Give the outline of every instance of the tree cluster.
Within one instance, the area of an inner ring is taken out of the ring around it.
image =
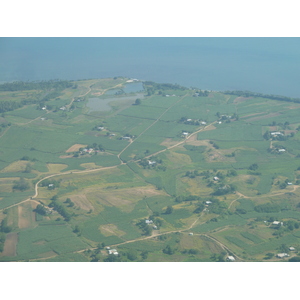
[[[64,205],[60,203],[55,199],[56,200],[52,200],[52,201],[49,205],[49,207],[53,207],[53,209],[57,211],[63,218],[64,216],[65,221],[69,222],[73,214],[69,212],[68,211]]]
[[[13,191],[18,190],[22,192],[26,190],[30,187],[28,182],[23,178],[21,177],[20,179],[13,182],[13,188],[12,186]]]
[[[46,179],[44,180],[40,183],[41,188],[42,187],[49,187],[47,188],[51,190],[57,188],[60,186],[60,181],[62,180],[57,180],[59,181],[52,179]]]
[[[0,252],[2,252],[4,248],[4,245],[6,237],[5,233],[1,232],[0,233]]]
[[[227,185],[219,184],[214,188],[214,193],[213,191],[212,195],[217,196],[219,196],[229,194],[235,192],[235,187],[231,184]]]
[[[219,149],[219,147],[215,142],[211,141],[208,142],[216,149]]]
[[[44,216],[47,215],[48,211],[45,207],[44,205],[40,204],[38,204],[34,211],[39,214]]]
[[[33,81],[31,82],[17,81],[10,83],[6,83],[0,84],[0,91],[14,91],[33,90],[43,90],[58,89],[62,90],[74,86],[72,85],[74,84],[69,81],[63,80],[51,80],[47,81]]]
[[[225,91],[224,94],[237,95],[237,96],[250,97],[257,97],[270,99],[275,100],[291,102],[300,103],[300,98],[293,98],[284,96],[268,94],[257,93],[248,91]]]
[[[282,209],[280,205],[271,203],[267,203],[263,204],[255,205],[254,210],[260,213],[273,213],[280,212]]]

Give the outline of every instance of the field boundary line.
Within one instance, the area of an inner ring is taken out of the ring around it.
[[[154,122],[143,131],[132,141],[118,154],[118,157],[121,161],[120,155],[133,143],[141,136],[150,128],[158,122],[164,114],[168,112],[170,109],[181,101],[186,97],[189,95],[187,94],[186,94],[183,96],[177,101],[165,110]]]
[[[10,125],[9,127],[5,129],[3,133],[1,134],[0,138],[4,136],[6,133],[11,127]]]

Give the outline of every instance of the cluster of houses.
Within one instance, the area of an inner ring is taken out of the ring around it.
[[[134,82],[139,82],[139,80],[137,79],[130,79],[125,82],[129,83]]]
[[[271,132],[270,134],[275,137],[279,135],[283,135],[283,133],[278,131],[274,132]]]
[[[145,223],[149,225],[152,224],[153,224],[153,220],[146,219],[145,222]],[[156,225],[152,225],[153,229],[157,229],[157,226]]]
[[[278,253],[276,256],[279,258],[283,258],[291,256],[287,253]],[[294,251],[297,250],[293,247],[289,247],[289,251]]]
[[[118,255],[119,254],[117,250],[115,249],[110,249],[110,247],[106,247],[106,251],[107,250],[109,255],[113,254],[114,255]]]
[[[94,152],[94,149],[92,148],[85,148],[79,153],[84,154],[90,154]]]
[[[196,119],[186,118],[188,119],[182,118],[181,117],[180,122],[181,122],[188,125],[207,125],[207,122],[202,120]]]

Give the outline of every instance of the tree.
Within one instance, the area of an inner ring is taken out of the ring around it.
[[[74,233],[78,233],[79,234],[80,233],[80,229],[78,225],[76,225],[74,230],[73,231]]]
[[[46,209],[43,205],[39,204],[38,204],[34,211],[39,214],[41,215],[45,215],[47,214],[47,210]]]
[[[137,98],[135,101],[135,105],[140,105],[141,103],[141,99]]]
[[[172,206],[168,206],[165,211],[165,214],[171,214],[173,211],[174,210]]]
[[[27,173],[31,173],[32,169],[31,165],[28,163],[27,164],[24,171],[22,172]]]
[[[258,169],[258,164],[255,163],[249,166],[249,170],[253,170],[254,171]]]
[[[300,257],[298,256],[296,256],[291,258],[287,261],[292,262],[300,262]]]
[[[289,247],[285,244],[281,244],[279,248],[277,249],[280,251],[284,253],[288,253],[289,249]]]
[[[270,259],[274,257],[274,253],[270,253],[270,252],[266,254],[265,259]]]
[[[172,255],[176,252],[175,251],[170,245],[168,245],[163,249],[163,253],[170,255]]]
[[[128,259],[132,261],[136,260],[137,258],[137,252],[135,250],[131,249],[126,253],[128,254],[126,254]]]
[[[148,251],[143,251],[141,254],[142,259],[144,260],[148,258]]]

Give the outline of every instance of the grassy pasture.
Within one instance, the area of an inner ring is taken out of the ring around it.
[[[128,133],[135,135],[139,134],[143,131],[154,122],[151,120],[141,118],[124,116],[119,114],[111,117],[106,120],[105,121],[105,126],[112,132],[118,132],[122,136]]]
[[[78,250],[84,249],[88,246],[83,242],[74,234],[69,226],[65,225],[44,225],[32,229],[28,229],[20,231],[19,236],[19,242],[17,247],[17,251],[18,259],[32,259],[50,251],[53,251],[58,254],[62,254]]]
[[[55,257],[44,260],[39,260],[42,262],[89,262],[90,260],[84,255],[80,253],[70,253],[72,254],[68,254],[58,255]]]
[[[37,110],[36,107],[37,107],[35,103],[34,105],[31,105],[25,106],[16,110],[6,113],[6,116],[11,116],[20,117],[26,119],[28,119],[27,122],[31,120],[35,119],[39,117],[43,117],[45,116],[47,112],[43,110]]]
[[[119,113],[119,115],[132,117],[144,119],[156,120],[159,116],[163,114],[165,110],[165,108],[161,108],[153,106],[147,106],[143,104],[139,105],[135,105],[128,108]]]
[[[238,226],[246,225],[247,221],[239,216],[239,215],[234,214],[232,215],[226,217],[226,218],[218,220],[218,222],[213,222],[211,221],[204,224],[198,225],[193,228],[193,232],[200,233],[204,233],[212,231],[217,229],[218,228],[222,228],[222,227],[231,225]]]
[[[242,124],[238,121],[228,124],[224,124],[224,126],[218,128],[218,130],[205,131],[198,133],[198,138],[199,140],[203,139],[207,139],[219,141],[219,140],[232,141],[247,141],[252,140],[259,141],[263,141],[263,139],[261,131],[261,127],[258,125],[252,125]]]
[[[143,101],[145,106],[152,106],[164,108],[167,108],[175,104],[179,99],[178,97],[170,97],[156,96],[157,95],[153,96],[148,99]]]
[[[6,113],[3,119],[13,124],[0,139],[1,144],[0,179],[0,209],[21,202],[34,194],[33,185],[35,177],[41,178],[47,174],[69,171],[74,173],[55,177],[55,181],[61,179],[59,187],[52,191],[44,187],[39,187],[39,199],[49,205],[51,197],[57,194],[61,203],[69,196],[76,205],[68,211],[75,213],[70,222],[55,221],[59,213],[36,219],[29,201],[11,208],[1,218],[5,217],[13,227],[13,234],[19,232],[16,260],[38,259],[46,261],[89,261],[90,256],[74,252],[103,243],[110,245],[140,238],[142,233],[135,223],[157,212],[162,220],[161,232],[187,228],[200,216],[199,222],[191,230],[196,235],[180,234],[168,234],[164,241],[157,238],[121,245],[120,250],[150,251],[147,261],[209,261],[212,253],[221,253],[222,249],[214,242],[196,234],[209,233],[228,246],[230,250],[247,260],[263,260],[263,255],[270,251],[274,252],[283,242],[290,245],[298,243],[299,231],[287,232],[278,238],[273,235],[274,230],[260,220],[271,217],[281,221],[300,220],[298,205],[300,192],[292,185],[282,189],[275,183],[287,180],[294,182],[300,178],[298,159],[300,136],[298,132],[284,141],[273,141],[271,145],[284,147],[288,150],[281,155],[268,152],[270,141],[264,141],[262,134],[267,130],[273,131],[283,129],[278,123],[290,122],[290,129],[295,130],[299,124],[299,104],[283,102],[259,98],[244,98],[213,92],[207,97],[192,97],[192,90],[179,91],[168,91],[169,95],[180,94],[186,97],[164,97],[157,95],[143,97],[141,105],[117,105],[108,113],[86,114],[85,101],[75,102],[76,110],[51,112],[44,115],[46,120],[30,121],[46,113],[36,109],[36,105],[31,105]],[[194,214],[196,202],[175,203],[175,197],[181,195],[196,195],[206,199],[214,190],[208,186],[209,181],[201,176],[191,178],[184,176],[187,171],[210,171],[209,180],[219,172],[225,174],[234,168],[237,172],[237,176],[226,177],[219,182],[234,185],[237,191],[252,199],[240,198],[238,193],[217,197],[221,201],[231,206],[230,212],[226,210],[220,215],[206,211],[201,214]],[[58,100],[50,100],[48,104],[58,108],[70,103],[71,99],[87,92],[91,86],[93,96],[100,97],[104,90],[126,82],[125,78],[102,80],[86,80],[78,82],[78,89],[66,89]],[[238,114],[239,121],[217,124],[189,139],[184,144],[167,151],[166,146],[185,140],[180,137],[182,131],[194,132],[202,127],[183,124],[178,122],[183,117],[211,122],[218,121],[217,114],[224,115]],[[96,155],[75,157],[66,157],[66,150],[76,144],[88,145],[94,143],[101,144],[107,151]],[[126,161],[144,157],[165,149],[152,160],[162,160],[165,171],[158,168],[141,168],[136,161],[123,166],[117,155],[126,147],[120,158]],[[283,210],[277,213],[257,213],[253,206],[269,202],[278,204]],[[11,192],[13,180],[23,177],[30,183],[30,190],[23,192]],[[128,133],[138,137],[131,144],[118,138]],[[80,174],[75,171],[110,166],[114,168]],[[174,255],[166,255],[162,251],[168,243],[177,250]],[[14,95],[7,93],[7,97],[18,101],[27,94],[18,92]],[[250,172],[249,166],[255,162],[258,166],[257,173]],[[99,132],[92,128],[102,123],[106,130]],[[170,204],[175,210],[170,214],[163,213]],[[81,235],[77,236],[73,231],[75,224],[79,226]],[[31,173],[23,173],[28,162],[32,167]],[[198,254],[190,254],[186,251],[192,248],[197,249]],[[236,209],[244,209],[246,213],[234,213]],[[116,136],[106,136],[106,132],[116,133]],[[218,147],[214,147],[207,141],[214,141]],[[27,155],[30,160],[19,160]],[[273,120],[277,125],[271,127]]]

